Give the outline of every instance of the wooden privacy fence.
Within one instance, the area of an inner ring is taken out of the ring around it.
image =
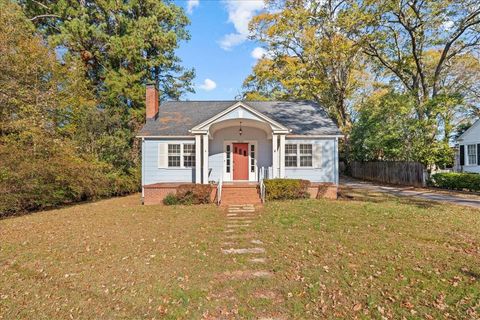
[[[351,164],[351,171],[352,177],[367,180],[391,184],[408,185],[420,187],[425,186],[425,172],[424,167],[420,162],[389,161],[361,162],[353,161]]]

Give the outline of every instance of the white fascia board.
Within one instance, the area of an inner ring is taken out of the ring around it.
[[[166,139],[193,139],[196,137],[192,136],[136,136],[136,138],[149,139],[157,139],[161,138]]]
[[[285,137],[290,138],[344,138],[344,135],[288,135]]]
[[[189,132],[193,134],[207,134],[208,132],[208,130],[202,130],[194,129],[190,129]]]

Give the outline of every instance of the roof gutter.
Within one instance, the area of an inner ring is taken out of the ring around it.
[[[340,134],[324,135],[298,135],[292,134],[294,135],[287,135],[288,138],[344,138],[345,136]]]
[[[136,136],[136,138],[148,139],[149,138],[173,138],[194,139],[194,136],[188,135],[190,136],[179,136],[173,135],[169,136],[163,135],[150,135],[146,136]]]

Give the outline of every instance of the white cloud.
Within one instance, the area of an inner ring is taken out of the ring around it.
[[[251,20],[257,12],[265,8],[265,4],[263,0],[225,0],[226,8],[229,16],[228,21],[233,24],[236,32],[225,35],[219,43],[224,50],[229,50],[233,47],[240,44],[246,40],[247,40],[249,34],[248,25]]]
[[[206,91],[210,91],[216,88],[217,84],[212,80],[208,78],[206,78],[203,83],[199,85],[199,88]]]
[[[187,12],[188,14],[192,14],[194,8],[199,6],[199,0],[188,0],[187,3]]]
[[[450,31],[453,27],[456,24],[452,21],[450,20],[445,22],[444,21],[443,26],[446,31]]]
[[[270,58],[271,56],[271,55],[268,51],[261,47],[257,47],[252,50],[251,55],[254,59],[258,60],[264,58]]]

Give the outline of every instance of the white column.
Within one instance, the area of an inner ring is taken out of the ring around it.
[[[198,135],[195,135],[195,183],[199,184],[201,183],[202,169],[202,154],[201,135],[196,134]]]
[[[334,145],[334,164],[335,168],[334,172],[335,176],[335,184],[338,185],[339,183],[339,165],[338,142],[338,138],[335,138]]]
[[[208,177],[209,167],[209,163],[208,159],[209,155],[209,141],[208,134],[204,134],[206,135],[203,135],[203,184],[208,184],[209,182]]]
[[[272,165],[273,177],[271,178],[277,178],[278,176],[278,136],[277,134],[273,134],[272,137]]]
[[[281,135],[280,136],[279,160],[279,164],[280,170],[279,168],[280,173],[279,177],[281,178],[285,178],[285,135],[283,134]]]

